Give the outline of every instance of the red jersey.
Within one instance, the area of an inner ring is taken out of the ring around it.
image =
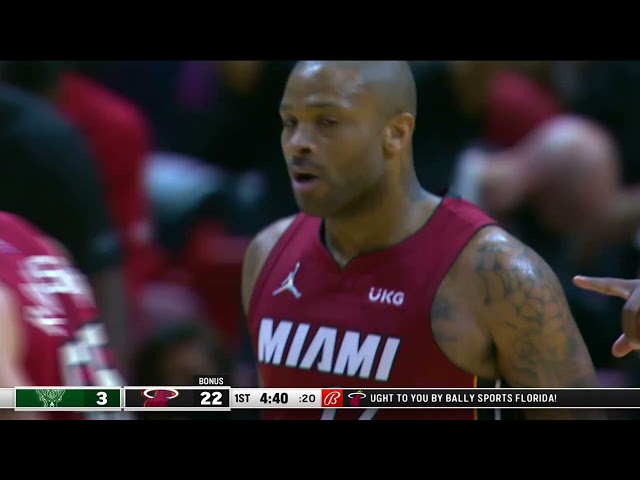
[[[454,365],[438,347],[431,332],[430,311],[437,290],[451,266],[472,237],[483,227],[496,223],[471,204],[458,198],[446,197],[426,224],[412,236],[389,248],[357,257],[341,270],[321,241],[321,219],[299,214],[277,242],[257,279],[249,307],[248,324],[265,388],[473,388],[477,386],[477,378]],[[341,410],[267,409],[263,418],[272,419],[369,419],[372,412],[355,409]],[[407,410],[389,409],[376,411],[373,419],[439,419],[443,418],[474,419],[474,410]]]
[[[19,326],[23,333],[22,366],[32,386],[123,386],[123,381],[113,366],[105,329],[99,318],[90,290],[84,277],[74,268],[60,251],[45,239],[45,235],[25,221],[11,214],[0,212],[0,281],[11,290],[18,304]],[[78,418],[82,416],[71,413],[62,412],[54,418]]]

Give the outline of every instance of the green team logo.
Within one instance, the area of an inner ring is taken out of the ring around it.
[[[40,400],[43,404],[44,407],[57,407],[63,396],[66,390],[64,389],[37,389],[36,391]]]

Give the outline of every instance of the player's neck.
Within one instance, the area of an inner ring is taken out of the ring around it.
[[[379,195],[375,201],[369,202],[359,212],[354,214],[324,219],[324,242],[337,264],[343,267],[351,260],[360,255],[380,250],[391,246],[405,239],[421,228],[435,210],[439,202],[439,198],[426,192],[417,183],[409,189],[390,192],[384,195]]]

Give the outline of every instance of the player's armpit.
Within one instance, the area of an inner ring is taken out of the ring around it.
[[[257,276],[257,272],[259,268],[258,261],[260,254],[260,246],[258,242],[258,237],[255,237],[249,244],[244,255],[242,270],[242,277],[241,294],[243,309],[246,316],[248,314],[251,295]]]
[[[564,292],[555,274],[544,260],[531,249],[499,229],[491,228],[484,232],[482,240],[476,243],[476,263],[475,274],[484,304],[481,308],[483,321],[489,329],[495,348],[496,363],[499,373],[512,388],[593,388],[597,386],[594,366],[583,338],[569,309]],[[527,418],[604,418],[604,413],[584,410],[550,410],[540,409],[527,412]]]

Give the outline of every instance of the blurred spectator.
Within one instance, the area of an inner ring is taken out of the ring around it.
[[[119,237],[112,224],[106,204],[94,157],[81,135],[53,109],[49,103],[20,89],[1,83],[0,89],[0,207],[4,210],[23,216],[57,240],[68,250],[78,266],[90,279],[112,340],[122,370],[126,372],[127,332],[126,315],[121,315],[122,310],[115,307],[123,301],[122,283],[117,273],[122,261],[122,253]]]
[[[149,335],[141,344],[136,359],[136,385],[163,386],[176,386],[193,385],[193,375],[230,375],[229,359],[212,330],[204,327],[195,321],[178,319],[159,323],[154,330],[150,330]]]
[[[213,167],[227,178],[219,190],[224,193],[224,200],[214,205],[215,211],[204,213],[223,221],[233,234],[252,235],[273,217],[269,210],[293,212],[295,208],[286,171],[276,167],[283,163],[279,139],[281,125],[277,113],[277,107],[285,80],[292,62],[243,61],[113,62],[79,62],[76,69],[109,86],[142,108],[150,120],[154,134],[154,150],[161,154],[184,156]],[[270,201],[263,203],[265,187]]]
[[[151,157],[146,177],[147,190],[152,204],[158,243],[163,247],[162,263],[156,279],[188,287],[200,296],[209,313],[208,317],[215,326],[226,346],[231,349],[238,345],[244,325],[240,304],[240,279],[243,255],[250,238],[233,233],[234,217],[243,218],[248,225],[248,217],[262,206],[260,195],[248,202],[243,199],[242,190],[246,175],[233,175],[193,158],[172,153],[155,152]],[[260,189],[255,185],[251,188],[253,196],[259,193]]]
[[[242,234],[251,234],[276,218],[296,212],[297,208],[292,196],[289,179],[286,171],[280,145],[281,122],[278,116],[278,107],[286,80],[294,62],[278,61],[222,61],[212,63],[209,80],[215,82],[210,101],[200,103],[205,107],[197,107],[195,102],[188,104],[183,102],[181,129],[171,150],[196,157],[230,172],[258,171],[267,179],[268,199],[254,215],[260,215],[257,219],[247,217],[249,224],[245,228],[240,221],[236,227]]]
[[[136,360],[136,384],[142,386],[178,386],[193,385],[193,375],[229,375],[232,385],[235,385],[229,355],[222,347],[214,331],[190,319],[174,319],[155,329],[140,347]],[[140,419],[212,419],[251,418],[255,415],[251,412],[161,412],[141,412]]]
[[[582,255],[588,258],[598,254],[600,250],[609,246],[624,243],[630,245],[636,242],[636,233],[640,227],[640,139],[638,135],[640,128],[640,61],[594,61],[592,62],[553,62],[551,82],[559,96],[567,106],[572,111],[591,119],[604,127],[612,137],[620,156],[624,188],[619,193],[609,212],[609,216],[594,229],[589,236],[583,238],[580,246]],[[627,273],[618,276],[629,277]]]
[[[425,188],[435,192],[444,190],[453,179],[457,158],[470,144],[480,144],[494,148],[502,148],[514,145],[541,123],[557,115],[561,110],[551,94],[539,83],[523,74],[511,70],[504,62],[492,61],[431,61],[412,63],[418,91],[418,110],[420,114],[416,121],[416,129],[414,137],[414,150],[418,177]]]
[[[455,189],[493,215],[506,221],[525,204],[532,208],[540,224],[550,233],[575,239],[601,224],[607,214],[620,186],[618,154],[614,141],[602,127],[581,117],[564,115],[545,122],[512,147],[495,151],[483,151],[473,148],[463,156],[457,170]]]

